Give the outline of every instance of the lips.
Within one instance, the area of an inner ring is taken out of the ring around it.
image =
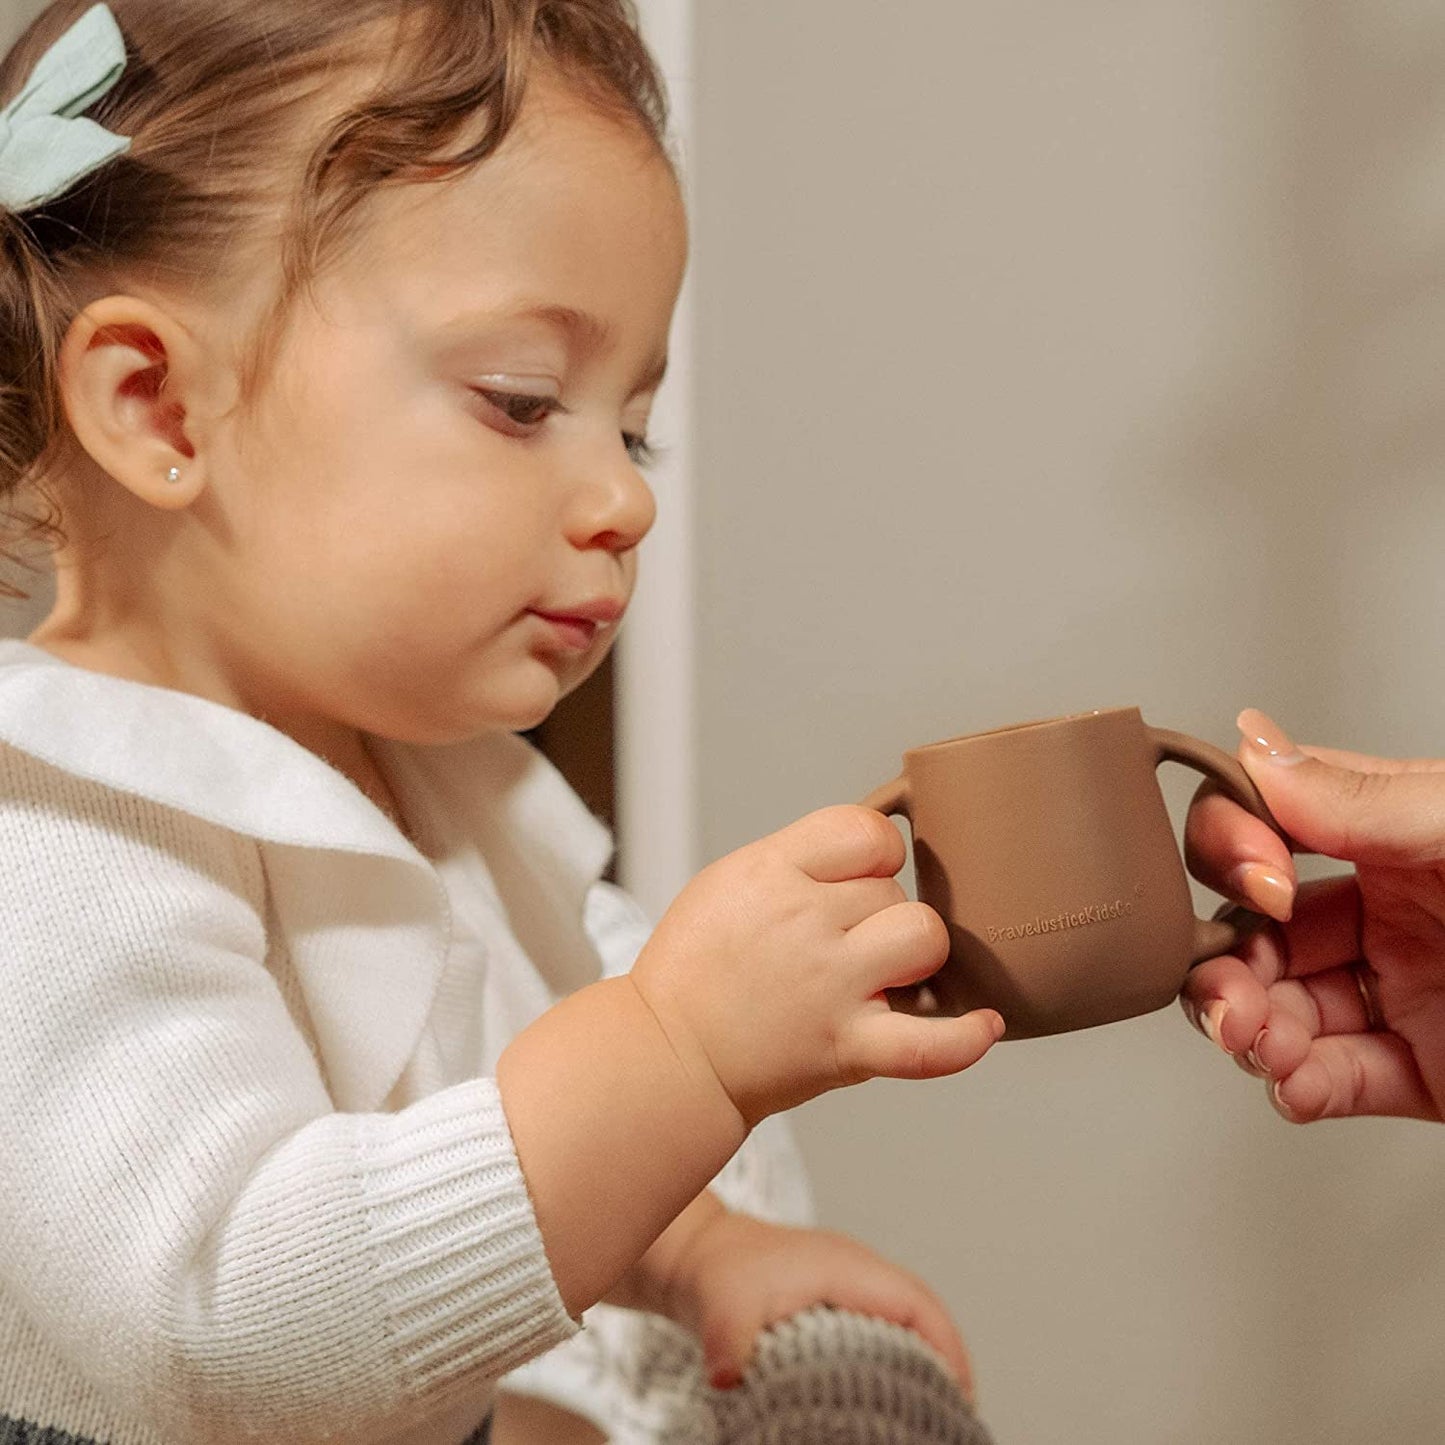
[[[625,610],[625,602],[609,597],[601,597],[573,606],[532,609],[539,615],[547,618],[574,621],[588,621],[598,625],[609,625],[620,620]]]
[[[555,609],[531,608],[531,614],[545,624],[551,641],[568,651],[585,651],[592,646],[601,630],[620,620],[626,605],[612,598],[599,598],[574,606]]]
[[[545,626],[549,641],[566,651],[583,652],[590,648],[598,633],[598,624],[586,619],[553,616],[548,614],[533,613]]]

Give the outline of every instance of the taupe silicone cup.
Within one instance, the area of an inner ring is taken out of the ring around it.
[[[1241,764],[1221,750],[1187,735],[1148,726],[1137,708],[1122,708],[1020,725],[909,750],[901,776],[864,799],[865,805],[909,818],[919,898],[942,914],[953,942],[946,965],[922,986],[890,991],[890,1003],[901,1012],[958,1014],[983,1006],[996,1008],[1007,1022],[1006,1039],[1027,1038],[1086,1028],[1151,1012],[1175,999],[1192,965],[1235,948],[1243,933],[1234,923],[1197,919],[1179,849],[1155,772],[1165,760],[1185,763],[1212,778],[1224,792],[1284,836]]]

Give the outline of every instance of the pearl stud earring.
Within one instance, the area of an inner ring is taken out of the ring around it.
[[[172,466],[167,473],[167,480],[171,485],[178,484],[182,478],[181,470],[177,467]]]

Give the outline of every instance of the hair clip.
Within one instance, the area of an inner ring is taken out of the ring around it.
[[[33,209],[56,197],[130,148],[131,138],[116,135],[80,114],[112,89],[125,70],[127,58],[124,38],[109,6],[100,3],[93,7],[42,56],[20,94],[0,112],[0,205],[16,213]]]

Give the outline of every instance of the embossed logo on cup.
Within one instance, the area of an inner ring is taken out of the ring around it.
[[[1118,898],[1114,902],[1090,905],[1080,910],[1065,911],[1049,916],[1037,916],[1028,922],[1002,926],[988,926],[986,933],[987,941],[991,943],[1003,940],[1012,941],[1075,929],[1115,920],[1132,914],[1135,908],[1135,901]]]

